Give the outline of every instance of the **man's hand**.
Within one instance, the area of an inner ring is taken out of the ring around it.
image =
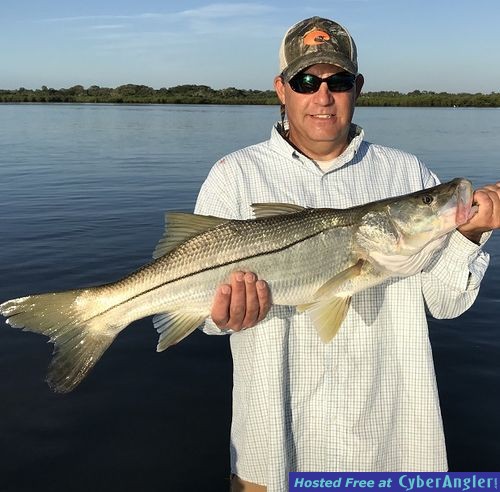
[[[461,233],[470,240],[478,244],[482,234],[485,232],[500,228],[500,181],[495,184],[487,185],[482,188],[475,190],[473,200],[478,207],[478,211],[469,221],[458,228]]]
[[[271,296],[269,288],[266,282],[262,280],[258,280],[256,275],[251,272],[243,272],[240,271],[231,273],[230,284],[221,284],[217,289],[212,307],[211,318],[218,327],[223,330],[231,329],[237,331],[253,326],[265,318],[271,307]]]

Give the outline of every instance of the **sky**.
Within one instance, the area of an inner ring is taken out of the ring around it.
[[[52,0],[0,0],[0,89],[39,88],[43,85],[57,89],[74,85],[112,87],[129,83],[146,85],[156,89],[184,84],[207,85],[215,89],[230,87],[265,90],[273,88],[273,78],[278,72],[278,52],[282,37],[288,28],[299,20],[316,15],[333,19],[345,26],[356,41],[360,71],[365,77],[364,91],[393,90],[403,92],[415,90],[492,93],[500,91],[500,29],[500,1],[493,0],[294,0],[267,2],[233,2],[153,0]]]

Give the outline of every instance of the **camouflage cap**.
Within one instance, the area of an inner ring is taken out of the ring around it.
[[[279,55],[280,61],[280,71],[286,83],[299,72],[312,65],[319,63],[328,63],[338,66],[351,73],[356,75],[358,71],[356,46],[349,32],[341,25],[331,20],[318,17],[313,17],[301,21],[290,28],[286,33],[281,44]]]

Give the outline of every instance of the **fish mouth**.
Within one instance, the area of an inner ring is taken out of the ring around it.
[[[457,227],[469,221],[474,216],[477,211],[477,206],[473,206],[473,188],[471,182],[462,178],[457,186],[455,194],[456,198],[456,207],[455,222]]]

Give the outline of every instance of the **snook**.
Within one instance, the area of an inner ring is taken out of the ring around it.
[[[408,276],[420,271],[432,252],[441,242],[436,240],[468,220],[472,213],[472,185],[466,179],[456,179],[448,183],[404,196],[383,200],[344,210],[304,208],[287,204],[254,204],[255,219],[243,221],[179,213],[166,214],[168,230],[154,251],[154,261],[116,282],[90,288],[29,296],[7,301],[0,305],[0,311],[10,325],[49,336],[56,347],[46,380],[55,391],[68,392],[81,382],[121,330],[133,321],[154,314],[153,323],[160,335],[157,351],[161,351],[183,339],[208,317],[216,286],[227,281],[232,270],[253,271],[270,285],[274,304],[291,305],[309,313],[322,340],[328,343],[337,332],[347,312],[353,294],[393,276]]]

